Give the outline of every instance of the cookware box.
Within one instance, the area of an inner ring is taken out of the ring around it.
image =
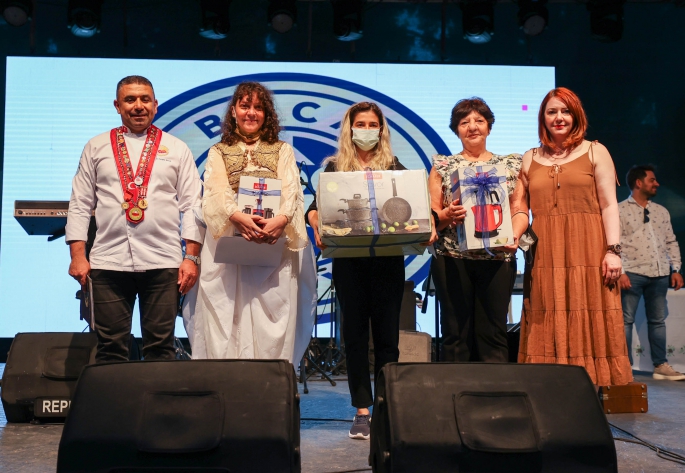
[[[422,254],[427,248],[421,244],[430,240],[432,224],[427,186],[426,170],[405,170],[401,171],[372,171],[321,173],[319,177],[317,200],[319,215],[319,230],[322,240],[328,247],[323,253],[323,257],[360,257]]]
[[[244,213],[250,213],[254,215],[258,215],[264,218],[273,218],[280,209],[281,197],[281,179],[260,178],[248,176],[241,176],[238,191],[236,198],[239,210]]]
[[[464,222],[456,226],[456,231],[461,251],[478,250],[504,246],[514,242],[513,231],[511,221],[511,213],[507,189],[507,170],[505,165],[489,165],[485,164],[481,166],[469,166],[459,167],[451,176],[452,187],[451,191],[453,200],[461,199],[461,204],[467,211]]]
[[[284,233],[274,245],[265,244],[259,245],[254,242],[248,242],[230,225],[225,235],[217,240],[214,252],[214,259],[216,263],[223,263],[243,265],[275,267],[280,264],[285,242]],[[241,176],[236,200],[239,211],[248,214],[259,215],[265,218],[272,218],[279,212],[281,200],[281,180],[276,179]]]

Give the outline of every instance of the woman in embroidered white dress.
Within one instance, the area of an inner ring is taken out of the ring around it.
[[[304,199],[293,149],[289,144],[278,140],[280,127],[271,92],[258,82],[243,82],[236,88],[223,121],[221,141],[210,149],[205,166],[202,214],[208,229],[201,255],[201,272],[198,287],[185,301],[185,319],[194,358],[286,359],[295,364],[299,362],[310,339],[316,306],[316,273],[313,254],[305,229],[304,214]],[[253,242],[255,252],[260,251],[260,245],[274,244],[278,238],[287,238],[278,268],[215,263],[214,258],[218,239],[238,231],[246,241]],[[281,206],[271,219],[242,213],[236,203],[239,180],[242,175],[280,179],[282,186]]]

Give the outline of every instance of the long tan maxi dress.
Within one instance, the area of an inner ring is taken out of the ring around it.
[[[619,287],[615,285],[610,288],[604,285],[601,266],[606,252],[606,241],[594,177],[594,160],[590,148],[585,154],[563,165],[545,166],[533,160],[528,173],[530,205],[533,216],[532,228],[539,238],[532,267],[526,267],[520,347],[518,358],[519,363],[552,363],[584,366],[595,385],[622,385],[632,381],[632,372],[628,358]]]

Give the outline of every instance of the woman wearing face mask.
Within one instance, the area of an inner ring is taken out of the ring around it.
[[[435,245],[436,253],[432,261],[431,270],[441,311],[441,328],[443,339],[441,361],[465,361],[508,362],[508,348],[506,334],[506,318],[516,273],[515,253],[518,246],[517,237],[511,246],[491,248],[491,254],[483,250],[460,252],[455,226],[463,222],[467,211],[460,203],[451,199],[451,175],[460,167],[505,165],[507,182],[503,185],[509,197],[514,235],[519,238],[528,226],[527,213],[517,211],[515,194],[521,190],[518,179],[521,162],[521,154],[497,155],[487,150],[485,145],[496,117],[481,98],[460,99],[452,110],[450,127],[461,141],[463,149],[460,153],[450,156],[437,155],[433,157],[434,165],[429,177],[431,205],[440,237]]]
[[[207,231],[201,255],[201,272],[198,292],[189,297],[186,308],[193,312],[188,329],[194,358],[209,358],[286,359],[295,364],[299,362],[310,339],[316,302],[316,274],[312,248],[309,242],[304,221],[304,199],[293,149],[290,145],[278,139],[280,127],[271,92],[259,83],[245,82],[238,85],[230,102],[223,121],[221,141],[210,148],[205,166],[202,211]],[[286,240],[280,263],[277,268],[256,266],[215,263],[214,258],[218,237],[232,235],[236,230],[244,239],[253,243],[253,251],[258,252],[263,245],[274,244],[280,237]],[[282,180],[281,204],[270,219],[241,212],[237,205],[237,193],[241,175]]]
[[[345,345],[349,387],[352,406],[357,408],[349,438],[369,440],[371,416],[368,408],[374,404],[369,371],[369,320],[371,320],[375,359],[374,371],[376,380],[382,367],[389,362],[397,362],[399,354],[399,318],[405,277],[403,256],[339,258],[333,260],[333,279],[344,320],[342,324]],[[407,169],[394,157],[390,144],[389,128],[382,112],[375,103],[361,102],[349,108],[342,119],[338,152],[324,161],[324,172],[339,172],[362,171],[369,168],[376,170],[402,170]],[[324,249],[318,230],[318,213],[315,201],[307,211],[308,222],[314,230],[317,247]]]

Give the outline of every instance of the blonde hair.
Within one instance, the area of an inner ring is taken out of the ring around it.
[[[379,119],[381,135],[378,143],[373,150],[373,158],[367,166],[374,170],[386,170],[392,168],[395,158],[391,147],[390,138],[390,133],[388,125],[384,115],[378,105],[372,102],[361,102],[351,106],[346,112],[342,120],[340,135],[338,141],[338,150],[336,154],[325,159],[322,164],[324,167],[331,162],[335,164],[335,170],[340,172],[359,171],[364,170],[357,157],[356,148],[352,140],[352,125],[357,114],[361,112],[371,111],[375,113]]]

